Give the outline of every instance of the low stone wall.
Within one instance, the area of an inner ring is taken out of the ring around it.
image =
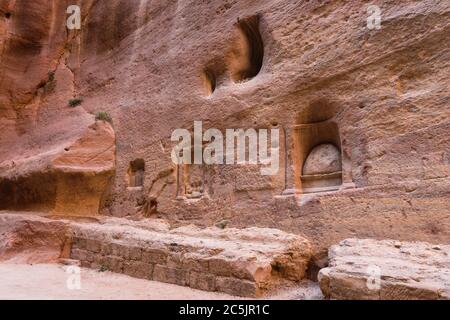
[[[213,228],[201,229],[192,226],[169,230],[145,229],[131,225],[121,226],[106,223],[101,225],[95,224],[75,224],[72,242],[71,258],[82,261],[80,266],[126,274],[130,276],[174,284],[209,291],[217,291],[245,297],[257,297],[274,287],[281,279],[296,281],[303,279],[311,254],[311,248],[307,240],[295,235],[285,233],[279,230],[251,228],[242,230]]]

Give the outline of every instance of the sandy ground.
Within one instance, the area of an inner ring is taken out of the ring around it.
[[[23,264],[0,264],[0,299],[62,299],[66,300],[87,299],[143,299],[147,300],[194,299],[204,300],[227,299],[240,299],[238,297],[212,292],[206,292],[185,287],[152,281],[137,279],[124,275],[81,268],[80,278],[81,289],[69,289],[67,284],[76,285],[77,276],[66,271],[69,266],[53,264],[37,264],[33,265]],[[274,299],[321,299],[320,291],[315,283],[306,282],[299,286],[285,289],[267,298]]]

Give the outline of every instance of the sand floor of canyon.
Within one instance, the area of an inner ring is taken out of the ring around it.
[[[70,275],[66,271],[67,266],[55,264],[15,264],[1,263],[0,268],[0,299],[16,299],[77,300],[84,299],[88,300],[107,299],[146,300],[200,300],[243,299],[238,297],[215,292],[207,292],[170,284],[133,278],[125,275],[108,272],[101,272],[81,267],[81,290],[68,290],[67,285],[67,280]],[[321,299],[321,293],[316,283],[306,281],[296,287],[286,288],[264,298],[271,299]]]

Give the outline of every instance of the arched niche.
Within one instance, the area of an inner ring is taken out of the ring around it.
[[[294,151],[293,156],[295,188],[297,193],[312,193],[338,190],[342,184],[342,151],[341,142],[338,125],[333,119],[335,112],[334,106],[322,100],[318,100],[300,112],[297,118],[297,123],[293,128]]]

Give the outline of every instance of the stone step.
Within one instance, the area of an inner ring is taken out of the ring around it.
[[[100,223],[72,223],[73,232],[71,258],[80,260],[81,266],[126,274],[130,276],[185,286],[208,291],[217,291],[245,297],[258,297],[275,287],[281,281],[298,281],[304,278],[306,269],[311,256],[311,247],[307,239],[275,229],[259,228],[235,229],[222,229],[215,227],[203,229],[193,226],[186,226],[171,230],[163,223],[147,221],[143,224],[111,218]]]
[[[421,242],[402,242],[393,240],[347,239],[329,249],[329,267],[320,270],[318,277],[322,291],[325,297],[331,299],[380,299],[384,300],[399,299],[450,299],[450,245],[437,245]]]

